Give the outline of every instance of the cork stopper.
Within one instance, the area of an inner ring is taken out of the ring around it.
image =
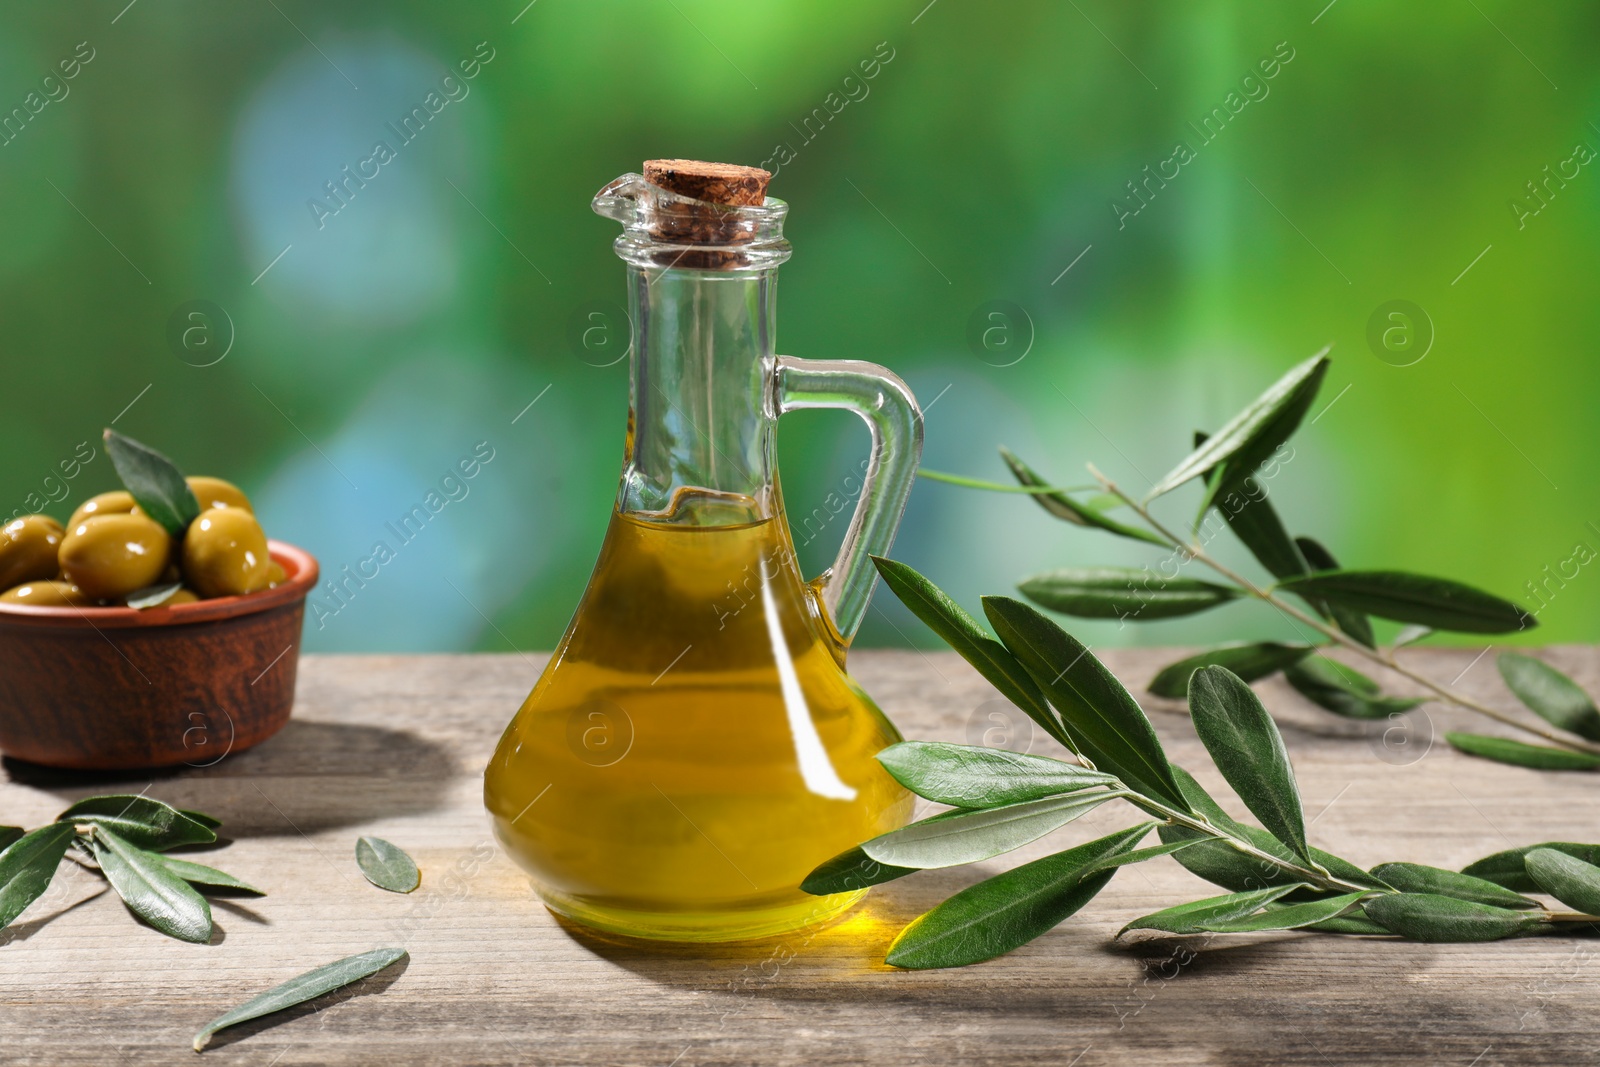
[[[679,252],[673,264],[687,268],[715,270],[735,269],[747,263],[747,256],[736,248],[751,241],[755,229],[750,220],[742,216],[742,209],[762,207],[771,173],[762,169],[738,165],[682,159],[646,160],[643,173],[647,182],[690,201],[667,201],[659,204],[650,230],[657,239],[674,244],[709,247]]]
[[[730,164],[681,159],[646,160],[643,175],[650,183],[683,196],[715,204],[734,207],[760,206],[764,202],[771,173],[759,168]]]

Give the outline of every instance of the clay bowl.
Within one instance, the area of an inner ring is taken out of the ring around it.
[[[52,767],[88,770],[129,770],[180,765],[207,766],[269,738],[287,723],[292,709],[305,599],[319,577],[315,559],[295,546],[270,540],[269,552],[286,572],[286,581],[264,592],[150,609],[41,607],[0,604],[0,754]]]

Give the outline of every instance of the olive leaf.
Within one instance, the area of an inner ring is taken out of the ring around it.
[[[1563,673],[1537,659],[1516,652],[1503,652],[1498,657],[1498,668],[1508,687],[1530,709],[1553,725],[1591,741],[1600,741],[1600,711],[1587,693]]]
[[[1355,669],[1329,658],[1318,656],[1305,659],[1284,670],[1285,680],[1300,694],[1324,709],[1348,718],[1363,720],[1385,719],[1403,713],[1424,703],[1423,699],[1382,697],[1378,683]]]
[[[356,841],[355,854],[358,865],[366,879],[377,887],[396,893],[410,893],[420,885],[420,873],[415,863],[407,853],[386,840],[372,836],[362,836]]]
[[[180,815],[211,830],[215,831],[222,825],[221,821],[210,815],[196,811],[184,809],[177,809]]]
[[[1415,941],[1440,943],[1492,941],[1529,932],[1541,926],[1543,920],[1536,914],[1478,903],[1434,893],[1392,893],[1364,902],[1363,909],[1368,917],[1392,932]]]
[[[1162,843],[1190,845],[1174,857],[1182,866],[1197,877],[1232,892],[1244,892],[1265,887],[1294,886],[1300,884],[1300,877],[1277,866],[1241,852],[1225,841],[1193,829],[1177,826],[1161,826],[1158,832]],[[1245,836],[1273,841],[1270,834],[1252,827]],[[1288,857],[1287,850],[1283,850],[1284,858]]]
[[[1600,768],[1600,757],[1578,751],[1530,744],[1493,736],[1460,732],[1445,732],[1445,738],[1452,747],[1467,754],[1517,766],[1545,770],[1588,770]]]
[[[1293,645],[1266,641],[1222,645],[1175,662],[1162,669],[1151,681],[1147,689],[1155,695],[1172,698],[1187,697],[1190,677],[1197,669],[1207,666],[1222,666],[1246,681],[1254,681],[1268,676],[1302,660],[1314,650],[1308,645]]]
[[[1413,893],[1433,893],[1479,903],[1514,909],[1538,908],[1539,903],[1483,878],[1414,863],[1394,862],[1373,867],[1371,872],[1399,891]]]
[[[1178,934],[1200,932],[1204,924],[1226,921],[1250,914],[1262,907],[1302,887],[1304,883],[1289,884],[1226,894],[1182,904],[1143,916],[1128,923],[1116,934],[1119,938],[1130,931],[1145,929]]]
[[[1158,831],[1165,843],[1188,842],[1193,843],[1173,858],[1198,877],[1235,892],[1297,883],[1302,876],[1276,863],[1242,852],[1226,841],[1184,826],[1164,825]],[[1279,861],[1295,862],[1290,850],[1266,830],[1238,822],[1228,815],[1185,769],[1174,765],[1173,772],[1192,809],[1222,834],[1233,837]],[[1337,856],[1315,847],[1310,849],[1311,859],[1331,876],[1351,884],[1373,889],[1391,889],[1383,880]]]
[[[0,826],[0,854],[13,843],[24,836],[24,831],[21,827],[11,826]]]
[[[1397,571],[1364,571],[1343,570],[1319,572],[1279,582],[1277,589],[1316,596],[1369,614],[1399,622],[1417,624],[1448,631],[1497,634],[1532,629],[1538,622],[1524,607],[1481,590],[1451,580]]]
[[[1189,685],[1189,705],[1195,729],[1220,772],[1265,828],[1303,860],[1311,861],[1299,791],[1282,739],[1270,715],[1246,682],[1222,666],[1207,666],[1195,671]]]
[[[209,903],[181,877],[167,867],[162,856],[138,847],[106,826],[96,824],[90,840],[93,853],[104,875],[131,911],[160,932],[180,940],[202,944],[209,941],[212,933],[212,918]]]
[[[51,824],[18,837],[0,853],[0,928],[5,928],[46,890],[75,835],[74,827],[66,824]]]
[[[157,607],[165,603],[183,587],[181,581],[150,586],[127,595],[124,599],[126,606],[141,610]]]
[[[1398,648],[1417,643],[1432,635],[1435,631],[1429,627],[1411,624],[1402,627],[1392,640],[1393,647]]]
[[[1201,506],[1197,509],[1193,524],[1193,532],[1198,535],[1225,473],[1225,464],[1220,464],[1205,475],[1202,480],[1203,489]],[[1211,437],[1207,432],[1196,430],[1192,437],[1192,447],[1198,451]]]
[[[1305,927],[1339,918],[1356,906],[1366,893],[1355,892],[1337,896],[1285,906],[1233,918],[1211,920],[1198,925],[1197,930],[1222,933],[1235,933],[1289,930]]]
[[[1130,865],[1162,856],[1170,855],[1191,847],[1195,842],[1185,841],[1155,845],[1129,852],[1111,854],[1089,864],[1080,873],[1086,875],[1111,868]]]
[[[1529,851],[1525,858],[1525,868],[1528,875],[1541,889],[1569,907],[1588,915],[1600,916],[1600,867],[1554,849],[1536,848]]]
[[[1053,516],[1077,525],[1102,529],[1120,536],[1165,546],[1165,542],[1157,535],[1146,530],[1120,523],[1108,517],[1099,509],[1076,502],[1063,492],[1037,493],[1033,498],[1046,511]],[[1017,457],[1002,446],[999,450],[1002,458],[1020,484],[1026,487],[1043,487],[1049,484]]]
[[[1047,703],[1038,685],[1009,650],[983,630],[976,620],[929,580],[907,565],[873,555],[873,563],[887,586],[906,607],[970,664],[1003,695],[1027,714],[1053,738],[1075,752],[1074,744]]]
[[[1600,844],[1588,844],[1568,842],[1546,842],[1497,852],[1473,862],[1462,869],[1461,873],[1489,881],[1511,890],[1524,893],[1540,891],[1539,886],[1527,873],[1525,867],[1525,855],[1536,849],[1554,850],[1577,858],[1587,863],[1600,865]]]
[[[1163,842],[1174,843],[1185,841],[1194,844],[1173,856],[1178,862],[1196,876],[1231,891],[1240,892],[1255,888],[1293,883],[1303,876],[1274,863],[1240,851],[1224,840],[1210,839],[1186,827],[1164,826],[1158,831]],[[1389,889],[1382,881],[1341,857],[1313,847],[1310,851],[1312,861],[1329,875],[1344,882],[1372,889]],[[1295,862],[1293,854],[1272,835],[1259,827],[1235,824],[1236,828],[1228,832],[1278,861]]]
[[[265,895],[265,892],[236,877],[221,870],[168,855],[154,854],[169,871],[190,884],[204,886],[211,888],[235,890],[255,895]]]
[[[1161,826],[1158,831],[1162,843],[1190,845],[1173,857],[1189,872],[1206,881],[1232,892],[1243,892],[1264,887],[1292,886],[1300,884],[1300,876],[1242,852],[1215,836],[1181,826]],[[1276,842],[1266,831],[1246,826],[1239,836],[1254,839],[1257,847]],[[1288,859],[1289,853],[1279,845],[1283,858]]]
[[[1167,493],[1194,478],[1203,476],[1226,461],[1236,473],[1235,479],[1219,478],[1208,494],[1212,497],[1231,488],[1230,482],[1247,477],[1295,431],[1314,400],[1330,362],[1324,350],[1293,368],[1181,462],[1146,494],[1147,501]]]
[[[1341,916],[1300,927],[1300,929],[1317,932],[1354,935],[1390,935],[1390,930],[1364,917],[1364,913],[1358,914],[1352,912]]]
[[[145,514],[165,528],[172,537],[179,537],[200,512],[199,503],[178,468],[165,456],[141,443],[108,428],[103,432],[106,448],[121,481]]]
[[[1116,783],[1115,777],[1051,758],[1011,752],[1006,750],[935,742],[912,741],[895,744],[877,754],[877,761],[899,782],[917,795],[938,803],[967,808],[986,808],[1026,801]]]
[[[57,822],[92,824],[113,830],[123,839],[138,848],[161,851],[184,845],[212,843],[217,839],[215,828],[190,813],[180,811],[162,802],[147,797],[131,795],[110,795],[86,798],[74,804],[57,816]]]
[[[1367,699],[1376,697],[1382,692],[1379,683],[1360,671],[1334,659],[1321,655],[1304,660],[1298,673],[1306,684],[1316,687],[1331,688],[1352,696]]]
[[[1376,640],[1370,621],[1364,613],[1341,604],[1327,602],[1319,598],[1306,598],[1320,614],[1332,619],[1336,626],[1348,636],[1369,649],[1377,649]],[[1340,570],[1340,565],[1331,552],[1315,539],[1303,536],[1294,539],[1297,547],[1313,572]]]
[[[1186,843],[1192,846],[1175,857],[1180,864],[1198,877],[1236,893],[1274,886],[1299,884],[1299,876],[1243,853],[1225,841],[1191,828],[1166,824],[1157,831],[1162,841],[1169,844]],[[1173,766],[1173,773],[1192,811],[1201,816],[1221,833],[1240,839],[1273,855],[1289,858],[1289,851],[1268,832],[1235,821],[1183,767]]]
[[[1013,485],[928,468],[924,466],[915,471],[918,478],[964,487],[1025,496],[1057,495],[1094,490],[1094,485],[1068,486],[1057,486],[1044,483]],[[1099,494],[1088,501],[1087,506],[1102,511],[1110,506],[1103,503],[1107,494]]]
[[[1181,766],[1172,765],[1173,775],[1191,811],[1205,818],[1208,823],[1229,833],[1237,833],[1245,827],[1227,813],[1193,775]]]
[[[961,891],[905,927],[891,945],[885,961],[894,966],[913,969],[958,966],[994,958],[1036,938],[1065,920],[1093,898],[1114,877],[1115,868],[1084,875],[1084,869],[1111,855],[1132,850],[1154,824],[1145,823],[1020,866]]]
[[[1057,569],[1025,578],[1017,587],[1027,598],[1048,609],[1082,618],[1111,618],[1145,621],[1177,617],[1205,611],[1238,598],[1242,594],[1234,588],[1196,579],[1162,577],[1147,568],[1097,567]]]
[[[1061,720],[1076,749],[1090,759],[1097,769],[1113,774],[1132,789],[1187,811],[1187,803],[1173,776],[1172,768],[1147,716],[1123,686],[1086,647],[1033,608],[1011,598],[990,596],[983,599],[984,611],[1000,637],[1061,714]]]
[[[212,1036],[223,1029],[295,1006],[374,974],[406,957],[408,952],[402,948],[383,948],[347,957],[303,973],[249,1000],[212,1020],[196,1033],[192,1041],[195,1052],[203,1051]]]
[[[1227,525],[1263,567],[1276,578],[1281,579],[1309,573],[1313,569],[1287,530],[1260,483],[1252,478],[1245,480],[1240,490],[1223,496],[1218,503],[1218,509]],[[1259,492],[1250,492],[1252,484]]]
[[[816,867],[800,884],[801,891],[813,895],[826,895],[856,891],[897,879],[916,872],[922,868],[902,867],[880,863],[867,855],[861,847],[857,846],[833,857]]]
[[[992,858],[1031,842],[1076,819],[1114,798],[1130,795],[1124,791],[1095,790],[971,811],[948,812],[869,840],[861,846],[866,855],[882,863],[921,869],[955,866]]]

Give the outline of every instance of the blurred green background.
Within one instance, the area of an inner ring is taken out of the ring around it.
[[[308,627],[308,647],[327,651],[550,648],[581,593],[614,497],[624,432],[627,364],[576,338],[624,299],[613,225],[588,210],[595,189],[649,157],[680,156],[758,164],[789,148],[771,190],[792,205],[780,304],[780,350],[813,358],[870,358],[905,376],[927,407],[927,467],[1004,480],[995,447],[1004,442],[1057,482],[1079,483],[1087,460],[1131,487],[1147,485],[1291,364],[1331,341],[1336,361],[1315,413],[1271,490],[1296,532],[1317,534],[1350,565],[1404,567],[1465,579],[1536,606],[1527,583],[1545,583],[1538,641],[1600,640],[1600,568],[1568,564],[1579,544],[1600,548],[1595,346],[1600,80],[1592,59],[1600,12],[1591,4],[1300,2],[842,2],[490,3],[116,0],[82,4],[10,3],[0,15],[0,275],[6,417],[0,421],[0,511],[28,510],[31,493],[59,516],[115,480],[102,452],[66,482],[57,465],[109,423],[170,453],[187,471],[232,477],[254,496],[268,533],[312,549],[329,572],[354,563],[480,441],[494,450],[478,478],[356,596]],[[1052,520],[1028,500],[920,482],[895,551],[969,604],[1047,566],[1154,561],[1151,552]],[[865,453],[865,433],[848,414],[806,414],[784,419],[780,460],[791,514],[818,508]],[[1074,624],[1097,646],[1282,635],[1266,611],[1247,606],[1143,628]],[[934,639],[881,592],[860,643],[930,645]],[[382,138],[396,155],[342,205],[324,189]],[[388,131],[433,91],[450,98],[408,144]],[[802,548],[809,572],[826,565],[842,522]],[[1368,341],[1372,318],[1400,331]]]

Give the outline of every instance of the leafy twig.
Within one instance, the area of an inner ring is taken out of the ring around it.
[[[166,855],[167,850],[182,846],[215,842],[218,821],[202,813],[180,810],[142,795],[95,796],[73,804],[49,824],[24,835],[0,852],[0,929],[7,925],[45,892],[65,857],[104,877],[134,914],[160,932],[187,942],[208,943],[213,929],[209,903],[194,886],[208,891],[223,889],[261,895],[262,891],[223,871]],[[87,863],[71,850],[94,862]]]
[[[1361,720],[1392,718],[1429,699],[1441,700],[1550,743],[1533,745],[1493,736],[1446,732],[1446,742],[1468,754],[1525,767],[1558,770],[1600,769],[1600,707],[1570,679],[1540,662],[1507,651],[1499,656],[1500,671],[1515,696],[1554,730],[1530,723],[1468,696],[1401,662],[1394,651],[1437,630],[1489,634],[1523,631],[1538,625],[1533,613],[1516,603],[1456,581],[1396,570],[1346,570],[1317,539],[1289,534],[1264,486],[1285,461],[1283,450],[1311,406],[1330,365],[1326,350],[1290,370],[1213,435],[1195,433],[1192,451],[1139,500],[1089,465],[1103,493],[1085,503],[1072,498],[1073,488],[1057,488],[1002,446],[1000,457],[1035,502],[1056,519],[1161,547],[1183,562],[1195,559],[1227,579],[1226,584],[1167,573],[1168,568],[1086,567],[1057,569],[1023,579],[1017,587],[1030,600],[1050,610],[1079,617],[1142,621],[1191,615],[1247,596],[1270,605],[1305,632],[1305,626],[1322,638],[1300,646],[1268,641],[1229,644],[1203,651],[1160,670],[1149,686],[1159,696],[1182,697],[1189,673],[1199,666],[1223,665],[1251,682],[1279,672],[1300,695],[1334,714]],[[1213,509],[1274,580],[1270,585],[1253,581],[1210,556],[1199,533]],[[1150,511],[1149,502],[1195,479],[1204,484],[1193,537],[1179,534]],[[1422,687],[1427,697],[1384,696],[1378,683],[1347,664],[1312,654],[1330,641]],[[1377,646],[1371,616],[1407,624],[1387,650]],[[923,476],[980,489],[999,488],[977,479],[923,470]],[[1131,524],[1109,517],[1120,506],[1133,509]]]
[[[1215,559],[1201,546],[1174,533],[1151,513],[1147,507],[1098,470],[1092,463],[1086,468],[1105,491],[1116,496],[1137,513],[1173,549],[1213,570],[1235,584],[1249,595],[1270,604],[1281,612],[1367,660],[1405,677],[1433,693],[1437,698],[1485,716],[1505,725],[1533,734],[1563,747],[1600,756],[1600,745],[1561,735],[1550,730],[1523,722],[1473,698],[1460,694],[1399,662],[1392,653],[1366,647],[1343,632],[1282,598],[1268,588],[1264,588]]]
[[[1428,942],[1494,940],[1552,928],[1600,924],[1600,845],[1550,843],[1494,854],[1458,872],[1411,863],[1384,864],[1367,871],[1310,845],[1293,768],[1275,724],[1247,683],[1225,667],[1210,664],[1194,671],[1186,687],[1197,734],[1224,779],[1263,825],[1234,821],[1186,771],[1170,763],[1143,709],[1085,646],[1030,606],[1005,597],[985,597],[984,611],[999,638],[995,640],[927,579],[903,564],[875,558],[880,574],[908,608],[1078,757],[1078,763],[954,744],[904,741],[879,753],[878,760],[899,783],[924,798],[957,807],[867,842],[816,867],[801,888],[818,896],[853,891],[930,869],[986,860],[1022,846],[1107,803],[1122,799],[1155,819],[1018,867],[965,889],[907,926],[887,949],[886,962],[908,968],[959,966],[991,959],[1041,935],[1086,905],[1122,866],[1165,855],[1231,892],[1146,915],[1124,927],[1177,933],[1294,930],[1393,935]],[[1551,908],[1522,892],[1546,892],[1570,910]],[[1153,827],[1163,844],[1137,848]]]

